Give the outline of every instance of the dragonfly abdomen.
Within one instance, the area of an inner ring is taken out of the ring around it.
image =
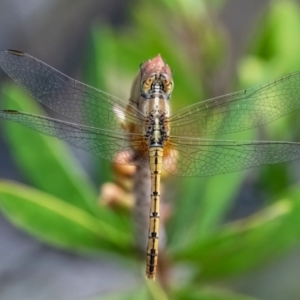
[[[163,148],[159,146],[155,147],[151,147],[149,150],[149,160],[151,176],[151,193],[150,216],[149,229],[147,251],[147,263],[146,274],[148,278],[153,279],[155,278],[158,256],[158,241],[159,237],[158,233],[159,227],[159,223],[160,189],[160,182],[162,166],[163,152]]]

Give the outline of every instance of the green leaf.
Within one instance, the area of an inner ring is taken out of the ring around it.
[[[250,57],[253,61],[257,59],[263,64],[263,72],[268,75],[268,80],[281,76],[285,73],[296,71],[300,63],[299,51],[300,47],[300,42],[298,38],[298,34],[300,25],[300,10],[297,1],[288,0],[286,1],[274,1],[266,12],[257,23],[256,34],[253,35],[253,39],[249,44],[251,45],[250,49],[251,55],[242,58],[242,63]],[[246,73],[254,78],[255,74],[251,72],[253,69],[249,63]]]
[[[183,288],[174,292],[174,298],[171,299],[186,300],[240,300],[258,300],[258,299],[244,295],[238,294],[227,290],[214,287],[205,286],[203,287],[199,287],[190,286]]]
[[[219,226],[223,221],[243,181],[247,171],[243,171],[209,177],[195,178],[181,178],[179,198],[174,208],[174,215],[169,224],[170,247],[180,251],[179,249],[184,249],[197,241],[203,240],[218,230]],[[255,135],[255,130],[250,130],[228,136],[227,134],[227,139],[240,140],[251,140]]]
[[[79,165],[73,155],[67,148],[64,143],[55,138],[43,135],[18,124],[8,121],[2,121],[1,123],[13,157],[22,170],[25,178],[37,187],[81,208],[94,214],[97,212],[96,203],[92,201],[96,199],[96,192],[94,188],[90,183],[85,173]],[[16,86],[7,85],[2,88],[2,106],[8,109],[13,109],[40,114],[44,114],[36,103]]]
[[[46,193],[9,181],[0,181],[0,207],[4,214],[16,225],[29,232],[41,240],[45,241],[60,247],[78,251],[89,251],[110,250],[128,253],[131,242],[129,234],[121,228],[117,228],[108,223],[98,219],[84,210]]]
[[[241,183],[244,176],[241,176],[241,173],[237,172],[235,173],[212,177],[208,179],[198,178],[189,178],[180,183],[181,188],[180,199],[176,204],[174,210],[175,210],[173,218],[170,221],[168,225],[170,247],[175,249],[178,251],[187,247],[194,242],[204,239],[217,229],[217,228],[230,206],[233,200],[237,190]]]
[[[219,232],[204,240],[196,241],[184,250],[174,253],[174,259],[180,261],[190,262],[203,279],[221,278],[242,273],[269,261],[285,251],[295,244],[299,240],[300,228],[299,218],[300,212],[300,203],[299,199],[282,200],[258,213],[248,218],[233,223],[223,227]]]

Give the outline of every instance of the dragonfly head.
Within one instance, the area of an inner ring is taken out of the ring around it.
[[[154,95],[160,94],[166,99],[170,99],[171,95],[174,85],[172,77],[172,73],[171,70],[161,57],[162,56],[158,55],[154,58],[146,62],[141,65],[141,94],[146,98],[150,98]]]

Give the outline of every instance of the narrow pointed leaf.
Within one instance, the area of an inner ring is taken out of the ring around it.
[[[128,233],[122,231],[122,228],[116,228],[108,223],[98,219],[84,210],[48,194],[10,181],[0,181],[0,209],[15,225],[29,232],[41,240],[67,249],[79,251],[91,251],[110,250],[127,252],[131,243]]]

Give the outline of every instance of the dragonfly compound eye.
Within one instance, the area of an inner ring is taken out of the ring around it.
[[[148,77],[147,79],[142,82],[142,84],[141,88],[143,93],[145,94],[149,93],[149,92],[151,89],[154,79],[154,77]]]
[[[165,93],[169,95],[170,94],[172,93],[173,87],[173,81],[166,79],[164,79],[163,82],[163,88]]]

